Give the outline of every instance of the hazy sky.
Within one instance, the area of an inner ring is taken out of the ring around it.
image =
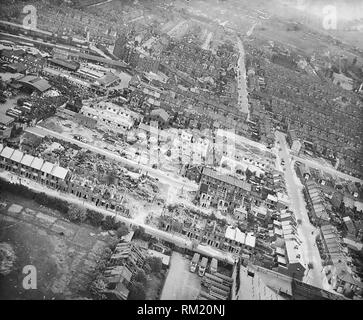
[[[363,19],[363,0],[296,0],[297,3],[305,4],[305,10],[312,14],[321,16],[322,14],[323,7],[327,5],[333,5],[337,7],[337,16],[338,20],[346,20]]]

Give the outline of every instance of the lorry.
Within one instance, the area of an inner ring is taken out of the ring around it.
[[[203,257],[199,266],[198,273],[200,277],[204,276],[206,269],[208,261],[209,260],[205,257]]]
[[[200,255],[199,253],[195,253],[190,264],[190,270],[191,272],[195,272],[198,264],[199,263]]]
[[[212,258],[210,266],[210,273],[212,274],[217,272],[218,266],[218,260],[216,258]]]

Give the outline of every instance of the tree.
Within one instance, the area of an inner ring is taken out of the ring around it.
[[[150,257],[148,258],[147,258],[146,262],[150,267],[152,273],[156,273],[156,274],[161,272],[162,266],[162,260],[158,257]]]
[[[101,300],[106,299],[105,295],[102,293],[106,288],[106,284],[102,278],[100,276],[91,283],[90,290],[91,294],[97,299]]]
[[[129,230],[127,226],[123,223],[121,223],[121,224],[118,228],[116,232],[118,238],[120,238],[128,234],[129,232]]]
[[[136,273],[134,281],[142,284],[144,285],[142,286],[145,286],[147,282],[147,278],[146,274],[144,270],[141,269]]]
[[[103,214],[102,214],[99,212],[92,210],[87,209],[87,219],[89,223],[93,226],[98,227],[102,225],[103,218]]]
[[[143,239],[144,235],[145,235],[145,231],[143,227],[140,226],[138,227],[134,230],[134,238],[137,239]]]
[[[115,185],[117,181],[117,174],[114,172],[110,172],[106,177],[106,181],[107,185]]]
[[[117,230],[117,229],[120,225],[120,223],[116,221],[114,216],[106,216],[106,217],[102,224],[102,228],[105,230]]]
[[[128,299],[131,300],[145,300],[146,296],[146,295],[143,283],[135,282],[130,291],[130,293]]]
[[[251,171],[247,168],[245,173],[246,177],[246,179],[248,182],[253,175],[253,172]]]
[[[70,206],[66,215],[69,220],[76,223],[84,222],[87,216],[87,214],[85,208],[72,204]]]

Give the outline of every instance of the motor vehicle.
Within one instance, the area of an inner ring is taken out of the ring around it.
[[[200,259],[200,255],[199,253],[195,253],[190,264],[190,271],[194,273],[196,270],[196,268],[198,264]]]
[[[198,275],[202,277],[203,276],[204,276],[206,269],[208,261],[209,260],[205,257],[203,257],[199,265],[198,271]]]

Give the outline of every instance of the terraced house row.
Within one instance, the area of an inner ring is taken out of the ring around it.
[[[107,189],[104,185],[100,184],[93,187],[92,181],[88,183],[76,174],[74,174],[68,169],[40,158],[22,152],[9,147],[5,147],[0,143],[0,169],[8,171],[24,178],[31,179],[48,187],[69,193],[85,201],[89,201],[93,203],[97,206],[101,206],[105,208],[120,212],[126,212],[121,204],[122,196],[117,190],[111,188]],[[105,197],[106,192],[109,196]]]
[[[29,155],[9,147],[5,147],[0,143],[0,168],[16,174],[20,176],[34,180],[50,187],[59,189],[65,191],[69,188],[67,184],[71,176],[69,170],[47,161],[40,158]]]

